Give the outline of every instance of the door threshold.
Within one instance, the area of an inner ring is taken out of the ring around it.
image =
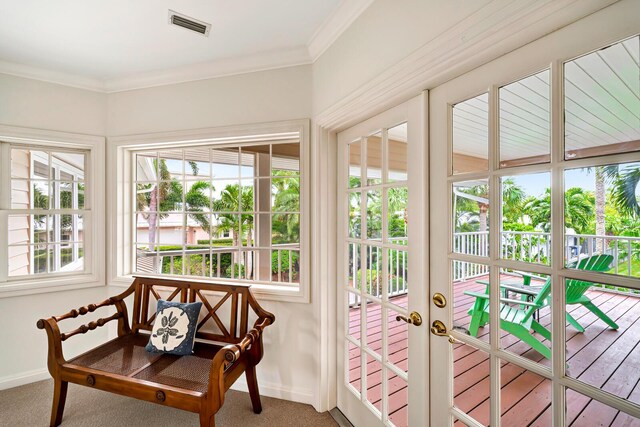
[[[329,412],[332,417],[340,427],[354,427],[353,425],[344,415],[337,407],[336,407],[329,411]]]

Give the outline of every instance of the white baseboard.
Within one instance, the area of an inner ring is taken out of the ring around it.
[[[0,378],[0,390],[3,390],[39,381],[45,380],[50,378],[50,375],[47,369],[38,369],[16,374],[7,376]]]
[[[277,384],[260,382],[258,378],[258,383],[260,395],[270,397],[307,404],[311,405],[315,405],[315,398],[311,390],[301,390]],[[243,381],[243,375],[231,386],[231,389],[244,392],[248,392],[246,381]]]
[[[260,394],[265,396],[292,401],[312,405],[315,403],[314,395],[311,390],[298,390],[277,384],[263,383],[259,383]],[[50,375],[47,369],[39,369],[0,378],[0,390],[4,390],[39,381],[49,379]],[[231,388],[238,391],[249,392],[246,383],[241,376],[238,381],[235,382]]]

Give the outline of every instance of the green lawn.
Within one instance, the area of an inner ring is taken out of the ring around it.
[[[633,260],[632,258],[631,265],[631,276],[636,277],[640,277],[640,260]],[[627,261],[618,264],[618,274],[623,275],[628,275],[628,271],[629,265]],[[613,274],[615,274],[615,269],[613,268],[607,272]]]

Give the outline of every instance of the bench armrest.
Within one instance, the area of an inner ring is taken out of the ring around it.
[[[130,295],[134,291],[134,287],[130,286],[126,291],[119,295],[107,299],[99,303],[86,305],[79,308],[71,310],[65,314],[44,319],[39,319],[36,324],[38,329],[43,329],[47,332],[49,347],[49,363],[50,371],[55,362],[60,364],[65,362],[62,352],[62,342],[75,335],[84,334],[91,330],[95,330],[113,320],[118,320],[118,333],[121,335],[130,331],[126,306],[123,299]],[[100,308],[114,305],[117,310],[113,315],[95,320],[82,325],[75,329],[65,333],[60,332],[59,323],[64,320],[78,317],[91,313]]]

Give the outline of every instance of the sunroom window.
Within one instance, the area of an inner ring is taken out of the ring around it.
[[[135,212],[131,219],[134,231],[135,249],[134,273],[182,276],[195,276],[285,286],[298,286],[301,279],[301,191],[300,142],[291,142],[247,143],[242,144],[193,146],[178,149],[146,150],[133,153],[133,188]]]
[[[85,232],[84,221],[86,217],[85,200],[86,183],[85,174],[88,151],[51,149],[28,146],[12,145],[10,149],[10,208],[8,212],[7,232],[8,236],[8,277],[32,276],[54,273],[81,273],[85,271]]]

